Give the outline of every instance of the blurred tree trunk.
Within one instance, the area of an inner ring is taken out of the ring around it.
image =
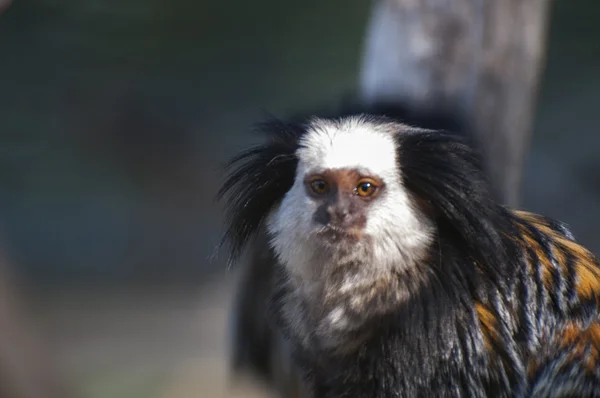
[[[368,101],[399,101],[412,107],[426,108],[443,106],[465,119],[467,129],[473,133],[485,152],[492,180],[505,203],[514,206],[518,206],[524,158],[528,148],[539,80],[544,62],[549,0],[378,0],[374,3],[366,40],[362,67],[361,86],[363,98]]]

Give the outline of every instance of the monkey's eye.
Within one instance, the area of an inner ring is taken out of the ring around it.
[[[359,183],[356,188],[356,192],[359,196],[364,197],[368,197],[374,194],[377,189],[377,186],[372,182],[368,180],[364,180]]]
[[[328,186],[328,185],[324,180],[320,179],[315,179],[310,182],[310,186],[313,192],[317,194],[323,194],[327,192],[329,187]]]

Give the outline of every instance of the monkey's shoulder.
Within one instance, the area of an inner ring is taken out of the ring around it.
[[[520,211],[513,211],[519,232],[517,239],[518,243],[524,250],[527,263],[532,270],[540,270],[544,286],[551,294],[560,292],[566,297],[575,302],[587,303],[594,306],[593,311],[597,313],[600,311],[600,261],[597,256],[576,240],[574,236],[566,224],[538,214]]]
[[[540,329],[540,351],[532,355],[527,365],[527,369],[531,387],[531,396],[600,396],[600,263],[597,256],[577,241],[566,224],[538,214],[520,211],[514,211],[519,232],[517,240],[523,249],[530,274],[539,275],[542,287],[537,294],[547,297],[549,303],[542,318],[553,320],[549,322],[542,322]]]

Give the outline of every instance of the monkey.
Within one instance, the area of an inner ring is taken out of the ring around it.
[[[260,383],[271,387],[280,398],[296,397],[307,398],[307,393],[303,392],[297,369],[291,358],[289,343],[270,323],[267,316],[270,298],[274,289],[274,259],[263,234],[258,234],[258,241],[251,245],[240,270],[235,293],[233,307],[230,313],[230,356],[231,372],[234,377],[249,376]],[[469,139],[473,136],[467,128],[467,124],[456,110],[438,103],[432,103],[427,107],[414,107],[410,102],[392,101],[379,101],[367,104],[350,93],[330,108],[321,108],[311,113],[317,113],[325,117],[349,116],[363,112],[388,115],[411,124],[417,125],[430,129],[450,131]],[[304,119],[303,114],[289,117],[299,123]],[[479,145],[475,141],[471,140],[470,145]],[[498,199],[502,196],[496,192]]]
[[[263,235],[258,234],[260,242],[254,242],[241,268],[235,291],[235,299],[230,314],[230,360],[232,376],[245,378],[249,376],[260,383],[269,387],[281,398],[296,397],[308,398],[307,392],[303,392],[297,369],[291,360],[289,344],[269,322],[267,316],[269,300],[274,288],[273,281],[274,262],[271,251],[267,248]],[[460,117],[460,112],[441,103],[432,102],[426,107],[422,106],[416,107],[409,101],[377,101],[370,104],[358,99],[353,93],[349,93],[330,109],[319,108],[316,113],[326,117],[347,116],[362,112],[390,115],[407,123],[421,126],[429,129],[446,130],[470,138],[475,135],[469,132],[466,121]],[[498,199],[502,197],[501,192],[496,192]],[[470,145],[479,145],[472,140]],[[295,116],[301,120],[303,116]]]
[[[497,201],[477,148],[463,135],[414,125],[387,114],[357,113],[306,117],[289,121],[270,119],[256,129],[265,135],[265,142],[238,153],[228,164],[228,174],[216,197],[224,201],[226,230],[221,245],[229,245],[229,263],[235,264],[248,246],[262,255],[263,266],[270,271],[264,282],[268,295],[265,315],[273,325],[271,331],[286,341],[305,396],[319,398],[366,397],[531,397],[600,396],[600,263],[595,255],[578,243],[566,224],[545,216],[504,206]]]

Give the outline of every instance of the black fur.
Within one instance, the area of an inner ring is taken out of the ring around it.
[[[220,246],[228,242],[232,244],[231,249],[230,262],[235,261],[239,256],[245,244],[263,224],[265,216],[292,186],[295,175],[297,161],[295,154],[300,136],[305,132],[302,125],[280,121],[276,119],[271,119],[258,126],[258,130],[266,135],[266,143],[242,152],[231,160],[227,166],[230,173],[216,197],[220,200],[227,196],[226,221],[228,228]]]
[[[566,324],[575,323],[583,329],[598,321],[598,291],[585,298],[579,289],[576,262],[581,261],[583,251],[571,248],[562,241],[572,241],[573,236],[562,224],[543,218],[531,221],[497,203],[476,149],[459,135],[401,127],[397,134],[398,167],[408,190],[422,202],[437,226],[437,237],[426,263],[419,267],[427,273],[417,274],[409,298],[382,315],[372,316],[372,308],[365,307],[361,329],[356,333],[362,344],[348,353],[329,351],[315,343],[312,348],[300,343],[285,317],[281,316],[281,305],[292,296],[285,272],[273,259],[263,267],[275,267],[274,281],[273,314],[277,326],[292,343],[296,362],[305,373],[307,383],[317,398],[368,397],[407,397],[528,396],[549,386],[548,374],[564,374],[584,367],[575,360],[572,367],[565,365],[565,355],[554,349]],[[292,185],[297,163],[294,153],[305,130],[304,123],[269,123],[266,129],[267,143],[244,153],[233,160],[234,168],[219,195],[228,198],[228,230],[223,242],[231,242],[233,261],[255,233],[262,230],[265,217]],[[585,384],[571,387],[562,382],[563,392],[596,393],[600,385],[597,371],[581,377]],[[370,305],[389,305],[386,295],[393,286],[406,286],[403,275],[396,275]],[[390,117],[364,116],[374,123],[387,123]],[[597,260],[591,254],[586,264],[597,269]],[[540,364],[535,372],[530,372],[532,360]],[[493,326],[484,325],[481,319],[487,319]],[[477,312],[484,307],[486,315]]]

